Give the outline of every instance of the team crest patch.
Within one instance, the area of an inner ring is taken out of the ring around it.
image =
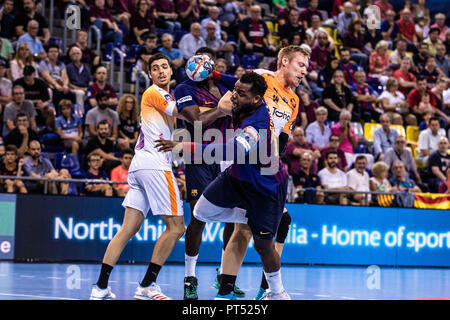
[[[194,197],[198,195],[198,190],[197,189],[193,189],[192,191],[191,189],[191,196],[195,196]]]

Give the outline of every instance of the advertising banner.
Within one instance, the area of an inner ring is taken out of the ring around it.
[[[12,260],[14,257],[14,237],[15,227],[16,196],[8,194],[0,194],[0,260]]]

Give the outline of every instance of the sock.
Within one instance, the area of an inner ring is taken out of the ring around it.
[[[268,273],[264,272],[266,280],[267,280],[270,291],[276,294],[281,292],[284,289],[281,278],[281,273],[279,269],[277,272]]]
[[[192,276],[196,277],[195,276],[195,271],[196,263],[198,258],[198,254],[195,256],[189,256],[185,254],[185,277]]]
[[[161,266],[150,262],[146,273],[140,285],[143,287],[147,287],[153,282],[155,282],[160,270],[163,267]]]
[[[226,295],[230,293],[234,290],[234,287],[237,276],[222,274],[221,277],[221,283],[220,288],[218,294],[221,295]]]
[[[261,283],[260,287],[266,290],[270,287],[269,286],[266,279],[264,272],[263,271]]]
[[[102,264],[100,274],[100,275],[97,282],[97,286],[102,289],[106,289],[108,286],[109,277],[113,268],[114,267],[103,263]]]

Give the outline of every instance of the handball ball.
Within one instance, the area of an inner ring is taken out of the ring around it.
[[[188,78],[195,82],[199,82],[204,80],[211,74],[213,70],[214,62],[206,55],[195,55],[190,58],[187,62],[185,67]]]

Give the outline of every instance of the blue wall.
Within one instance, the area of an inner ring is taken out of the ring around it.
[[[282,257],[283,263],[322,264],[422,266],[450,266],[450,212],[442,210],[330,206],[286,204],[293,219]],[[15,237],[14,256],[17,261],[31,259],[45,261],[77,260],[86,261],[100,261],[110,240],[120,227],[123,217],[122,199],[79,197],[17,195],[15,223]],[[150,214],[147,218],[138,234],[129,242],[119,261],[148,261],[157,238],[163,230],[164,226],[161,219]],[[205,228],[199,258],[199,262],[219,262],[221,257],[223,224],[208,223]],[[184,262],[184,238],[177,245],[168,259],[172,262]],[[251,244],[244,262],[259,262],[259,258]],[[186,226],[190,221],[189,205],[184,204]]]

